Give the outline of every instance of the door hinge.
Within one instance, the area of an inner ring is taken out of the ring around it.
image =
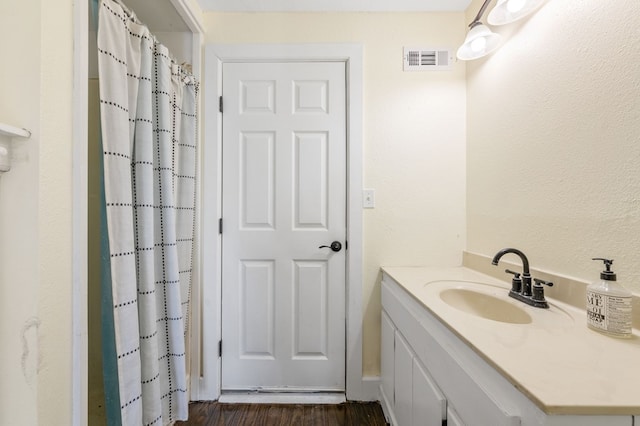
[[[223,98],[221,95],[219,98],[219,112],[222,113],[223,113]]]
[[[218,348],[219,354],[218,356],[221,357],[222,355],[222,340],[219,340]]]
[[[219,218],[219,234],[222,234],[222,226],[223,222],[222,218]]]

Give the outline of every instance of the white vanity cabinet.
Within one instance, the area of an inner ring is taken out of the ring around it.
[[[413,363],[412,386],[412,417],[414,426],[442,426],[443,420],[447,420],[447,403],[444,396],[437,387],[425,369],[418,360],[414,358]]]
[[[460,419],[456,412],[452,409],[448,408],[446,413],[447,419],[446,425],[449,426],[464,426],[464,424]]]
[[[464,371],[459,370],[455,359],[446,356],[447,342],[444,347],[434,338],[434,332],[430,333],[427,312],[390,278],[385,276],[382,288],[382,298],[383,310],[382,314],[381,391],[384,411],[392,424],[399,426],[442,426],[447,420],[447,411],[468,412],[467,417],[455,416],[452,421],[461,425],[516,426],[520,424],[518,417],[509,413],[491,400],[481,388],[465,377]]]
[[[383,309],[381,317],[381,383],[380,387],[381,399],[389,406],[394,407],[395,398],[394,394],[395,384],[395,327]]]
[[[382,406],[388,421],[395,426],[519,426],[632,426],[633,416],[555,415],[545,413],[530,399],[463,341],[461,337],[442,323],[419,301],[384,272],[382,281],[381,378],[380,390]]]
[[[395,336],[394,365],[394,390],[396,419],[399,425],[412,425],[412,391],[413,355],[410,348],[400,333],[396,331]]]
[[[412,426],[441,426],[446,418],[446,400],[420,362],[415,356],[410,346],[400,332],[398,332],[387,314],[383,312],[382,317],[382,374],[381,392],[386,403],[393,408],[386,412],[392,424]]]

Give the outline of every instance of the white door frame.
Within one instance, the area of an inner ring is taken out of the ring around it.
[[[70,378],[72,387],[71,402],[71,425],[76,426],[88,425],[88,304],[87,300],[88,290],[88,281],[87,277],[88,263],[87,255],[88,249],[88,191],[88,121],[87,117],[88,105],[88,63],[89,1],[80,1],[73,4],[74,39],[73,44],[73,121],[72,125],[73,137],[72,146],[73,182],[71,186],[72,196],[72,296],[71,300],[72,312],[72,359],[73,367]]]
[[[216,400],[220,395],[221,364],[218,355],[218,343],[221,337],[221,238],[218,232],[218,220],[221,216],[221,178],[222,114],[217,110],[222,89],[222,63],[227,62],[291,62],[295,61],[344,62],[346,66],[347,94],[347,236],[348,245],[346,273],[346,398],[352,400],[368,400],[377,398],[376,392],[369,389],[362,376],[362,254],[363,250],[362,231],[363,117],[363,49],[361,45],[351,44],[254,44],[250,45],[208,45],[205,49],[204,86],[204,138],[202,154],[202,171],[201,270],[201,300],[195,306],[200,308],[201,347],[192,347],[192,379],[200,378],[192,386],[194,400]]]

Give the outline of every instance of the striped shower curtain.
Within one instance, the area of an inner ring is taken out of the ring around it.
[[[173,61],[168,51],[118,0],[100,0],[98,38],[101,120],[105,194],[109,252],[117,374],[117,388],[120,414],[115,422],[127,425],[165,425],[177,420],[186,420],[188,412],[186,359],[185,355],[192,272],[192,251],[194,236],[196,179],[196,102],[199,85],[192,75]]]

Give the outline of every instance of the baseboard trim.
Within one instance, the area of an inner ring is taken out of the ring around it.
[[[365,401],[369,402],[374,401],[379,401],[380,399],[379,391],[380,381],[380,376],[366,376],[362,378],[362,392],[359,401]]]
[[[217,402],[224,403],[275,404],[340,404],[346,402],[346,398],[344,393],[274,393],[235,392],[231,393],[223,393]]]

